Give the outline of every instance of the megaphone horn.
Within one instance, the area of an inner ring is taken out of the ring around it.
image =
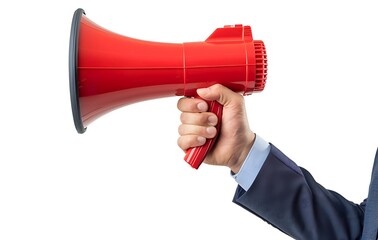
[[[247,95],[264,89],[267,73],[267,60],[265,47],[263,42],[259,40],[253,40],[251,27],[240,25],[226,26],[216,29],[204,42],[176,43],[164,43],[140,40],[128,37],[109,31],[93,22],[87,18],[83,9],[77,9],[73,16],[70,39],[69,54],[69,72],[71,104],[75,126],[78,133],[84,133],[88,125],[101,116],[118,108],[134,103],[146,100],[174,96],[181,96],[196,97],[196,89],[210,86],[217,83],[224,85],[234,91]],[[194,168],[198,168],[215,142],[217,137],[207,140],[204,146],[189,149],[184,159]],[[216,101],[209,103],[210,111],[214,112],[221,119],[223,107]],[[220,120],[217,127],[219,133],[221,121]]]

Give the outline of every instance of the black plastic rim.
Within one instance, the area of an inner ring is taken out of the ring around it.
[[[78,133],[83,133],[87,130],[85,129],[82,121],[79,101],[78,83],[77,78],[77,73],[78,51],[78,47],[80,28],[81,17],[85,13],[83,9],[79,8],[74,12],[71,28],[70,40],[69,51],[69,72],[70,92],[71,104],[74,122],[76,129]]]

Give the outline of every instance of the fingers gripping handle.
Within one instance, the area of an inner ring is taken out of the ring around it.
[[[222,117],[223,107],[221,104],[216,101],[210,101],[212,102],[207,102],[209,106],[209,111],[217,115],[218,121],[217,125],[215,126],[217,131],[215,137],[210,139],[207,139],[204,145],[197,147],[191,148],[187,150],[184,159],[187,163],[193,167],[193,168],[198,169],[199,167],[206,157],[207,153],[211,150],[215,143],[218,137],[221,126],[221,121]]]

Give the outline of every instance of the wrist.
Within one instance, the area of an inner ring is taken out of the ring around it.
[[[240,151],[235,151],[239,153],[239,154],[233,156],[228,163],[228,166],[234,174],[238,173],[248,155],[254,143],[256,138],[255,133],[254,134],[251,130],[250,132],[246,134],[245,141],[242,142],[240,146]]]

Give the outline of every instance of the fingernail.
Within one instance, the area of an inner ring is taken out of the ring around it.
[[[211,135],[214,135],[216,133],[216,129],[213,127],[210,127],[206,128],[207,133]]]
[[[201,89],[197,89],[197,94],[201,95],[205,95],[206,94],[210,91],[209,88],[199,88]]]
[[[217,117],[213,116],[209,116],[208,121],[210,125],[215,126],[217,122]]]
[[[197,140],[200,145],[202,145],[206,142],[206,138],[200,136],[196,138],[198,139]]]
[[[202,112],[208,111],[207,110],[207,104],[205,102],[201,102],[197,104],[197,108]]]

